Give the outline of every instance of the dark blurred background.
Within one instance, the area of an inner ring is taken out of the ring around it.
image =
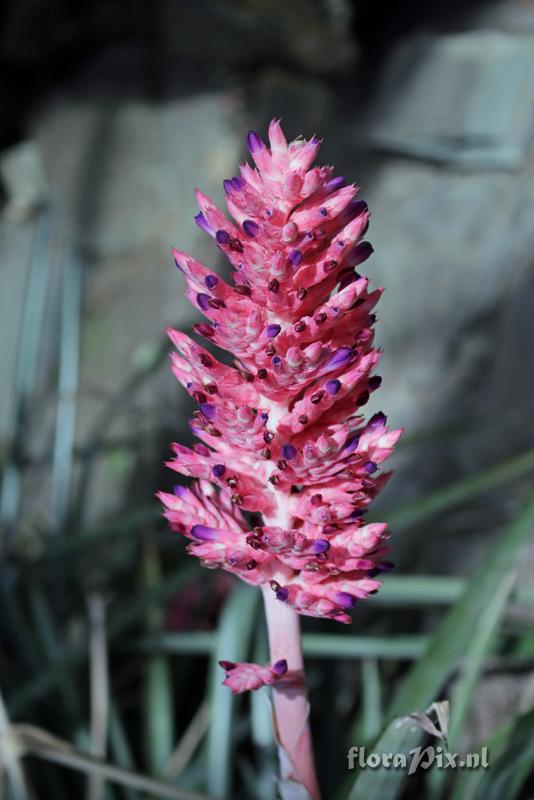
[[[396,473],[374,515],[392,508],[393,557],[409,594],[411,576],[430,576],[426,586],[441,587],[434,604],[411,600],[406,609],[395,594],[359,612],[350,631],[306,620],[305,632],[406,638],[406,650],[332,659],[310,655],[313,720],[325,797],[332,798],[346,777],[346,743],[372,739],[381,729],[368,698],[386,701],[403,675],[503,524],[514,517],[530,480],[514,460],[534,447],[534,314],[534,2],[366,2],[362,0],[190,0],[72,3],[57,0],[5,0],[0,17],[0,302],[1,612],[0,689],[11,720],[30,722],[115,763],[218,798],[274,798],[267,704],[225,700],[213,658],[230,656],[213,631],[226,630],[235,583],[225,575],[204,571],[184,557],[184,546],[163,526],[153,492],[173,485],[163,465],[170,441],[188,439],[188,400],[168,372],[167,324],[189,330],[197,315],[182,297],[184,288],[168,253],[173,244],[220,268],[213,246],[193,223],[195,185],[222,202],[222,179],[235,174],[249,127],[262,131],[273,116],[282,117],[287,136],[324,137],[321,159],[358,184],[373,213],[369,237],[375,249],[367,274],[387,291],[379,306],[378,341],[384,349],[379,403],[394,426],[408,430],[395,461]],[[532,701],[532,672],[527,666],[513,672],[505,668],[481,675],[463,733],[467,743],[479,742]],[[85,784],[77,774],[32,759],[25,775],[37,798],[82,797]],[[453,484],[467,489],[421,521],[414,510],[421,499]],[[161,796],[92,781],[87,790],[90,798]],[[515,591],[528,607],[534,550],[524,549]],[[250,637],[232,644],[245,655],[262,654],[266,643],[251,623]],[[472,478],[502,463],[503,478],[469,489]],[[532,629],[532,613],[523,610],[524,631]],[[412,782],[409,796],[430,796]]]

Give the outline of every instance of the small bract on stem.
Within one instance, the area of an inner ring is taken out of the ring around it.
[[[187,280],[187,296],[208,320],[193,327],[196,333],[234,355],[234,366],[227,366],[185,333],[168,330],[177,351],[172,358],[172,370],[198,404],[190,428],[200,441],[191,448],[175,443],[170,468],[195,479],[191,487],[176,486],[174,494],[159,493],[171,528],[189,539],[188,550],[208,568],[222,568],[263,589],[271,655],[269,665],[221,663],[233,693],[271,685],[281,768],[280,791],[285,798],[296,783],[314,800],[319,798],[308,719],[309,715],[299,630],[299,614],[349,623],[356,603],[379,590],[381,573],[389,569],[386,523],[365,523],[366,508],[390,477],[379,468],[391,453],[402,431],[389,431],[381,411],[365,421],[361,411],[382,380],[373,373],[381,355],[373,345],[374,308],[383,290],[370,288],[368,278],[356,271],[373,251],[365,237],[369,219],[366,202],[355,198],[358,188],[333,175],[332,166],[312,167],[321,143],[316,137],[287,142],[277,119],[269,125],[269,147],[252,131],[246,140],[255,165],[243,164],[238,175],[223,182],[230,220],[198,189],[200,212],[194,219],[234,267],[231,285],[186,253],[173,249],[174,261]],[[250,525],[243,512],[254,512],[259,521]]]

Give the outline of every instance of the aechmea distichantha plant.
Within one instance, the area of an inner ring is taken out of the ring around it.
[[[194,326],[195,332],[235,357],[230,367],[184,333],[168,331],[177,351],[172,358],[172,371],[199,405],[190,426],[200,441],[190,449],[175,443],[171,469],[196,479],[191,488],[177,486],[174,494],[160,494],[170,526],[189,540],[188,551],[209,568],[222,568],[263,590],[272,662],[268,665],[222,663],[228,686],[235,692],[272,685],[275,728],[280,751],[282,795],[291,797],[291,786],[319,798],[310,737],[298,614],[350,623],[349,610],[380,587],[379,574],[388,569],[386,523],[365,524],[365,510],[389,477],[379,471],[402,432],[387,430],[385,414],[377,413],[365,423],[361,410],[382,379],[372,374],[381,354],[373,345],[374,308],[381,295],[356,269],[372,254],[372,247],[364,238],[369,224],[366,202],[355,199],[357,188],[334,176],[331,166],[312,167],[320,146],[318,138],[287,143],[278,120],[269,125],[269,147],[252,131],[246,141],[256,167],[242,165],[239,176],[224,181],[229,220],[204,193],[196,191],[201,212],[194,219],[233,266],[233,286],[183,251],[172,251],[177,265],[188,281],[187,297],[208,319]]]

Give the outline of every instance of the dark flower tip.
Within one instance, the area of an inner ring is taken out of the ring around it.
[[[347,592],[341,591],[337,592],[335,597],[336,601],[341,607],[346,608],[352,608],[356,605],[357,601],[356,597]]]
[[[212,289],[218,284],[218,278],[216,275],[210,274],[205,277],[205,284],[207,288]]]
[[[377,464],[372,461],[369,461],[365,463],[364,467],[364,471],[369,475],[370,475],[377,471],[378,468]]]
[[[378,428],[382,426],[387,422],[387,418],[385,414],[381,411],[379,411],[371,417],[368,423],[368,427],[372,429]]]
[[[339,391],[341,387],[341,383],[338,379],[334,379],[328,381],[325,385],[325,389],[328,395],[335,396]]]
[[[276,595],[277,599],[283,602],[288,600],[289,594],[289,590],[285,587],[280,587],[276,589]]]
[[[236,668],[236,664],[232,662],[224,660],[221,660],[217,663],[227,672],[232,670]]]
[[[251,154],[253,154],[259,151],[265,146],[260,136],[254,131],[250,130],[247,135],[247,146]]]
[[[227,244],[229,241],[230,237],[229,233],[225,230],[221,229],[218,229],[215,237],[218,244]]]

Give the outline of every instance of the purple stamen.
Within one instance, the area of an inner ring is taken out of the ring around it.
[[[258,236],[260,230],[260,226],[255,222],[251,220],[245,220],[242,224],[243,232],[250,238],[254,238]]]
[[[205,277],[205,284],[207,288],[212,289],[218,284],[218,277],[215,275],[210,274]]]
[[[198,293],[196,298],[198,304],[202,310],[206,311],[210,308],[209,304],[210,296],[204,293]]]
[[[283,458],[286,460],[294,460],[297,455],[297,450],[292,444],[288,444],[283,445],[281,450]]]
[[[275,338],[280,332],[281,330],[281,326],[277,324],[269,324],[266,329],[266,333],[267,337],[271,338]]]
[[[300,250],[294,250],[289,253],[289,260],[293,266],[298,267],[302,262],[302,254]]]
[[[215,405],[208,403],[201,403],[199,406],[200,411],[204,417],[211,421],[215,420],[217,411]]]
[[[223,245],[228,243],[230,239],[230,235],[229,234],[226,230],[221,229],[217,230],[215,237],[217,242],[217,243]]]
[[[349,609],[354,607],[357,602],[357,598],[349,593],[344,591],[340,591],[335,593],[335,600],[341,607]]]
[[[372,461],[367,461],[364,466],[364,470],[366,474],[370,475],[377,471],[378,467],[376,463]]]
[[[341,387],[341,383],[338,379],[334,379],[328,381],[325,385],[325,389],[327,393],[331,396],[335,396],[339,391]]]
[[[225,472],[226,469],[224,464],[217,464],[213,466],[212,471],[214,477],[219,478],[223,476]]]
[[[265,145],[259,135],[255,131],[250,130],[247,135],[247,146],[251,154],[253,154],[264,148]]]

